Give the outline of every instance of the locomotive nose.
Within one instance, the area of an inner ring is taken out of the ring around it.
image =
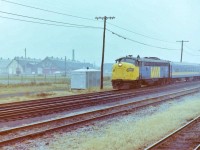
[[[122,62],[114,64],[112,74],[112,80],[120,79],[125,80],[134,80],[138,78],[139,71],[138,67],[137,67],[133,64]]]

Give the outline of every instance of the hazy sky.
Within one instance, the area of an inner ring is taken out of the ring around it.
[[[178,40],[188,40],[190,43],[184,43],[184,50],[183,61],[188,62],[195,62],[200,63],[200,4],[200,0],[103,0],[58,0],[54,1],[50,0],[10,0],[10,1],[23,4],[59,12],[76,16],[93,19],[91,20],[87,20],[45,12],[8,3],[4,1],[0,0],[0,51],[1,53],[0,57],[7,58],[12,58],[15,56],[24,56],[24,49],[27,48],[27,57],[38,58],[44,58],[47,56],[62,57],[67,56],[70,60],[72,57],[72,49],[75,49],[75,59],[82,61],[86,61],[100,65],[102,52],[102,43],[103,29],[79,28],[65,27],[44,25],[10,20],[1,17],[7,17],[40,22],[44,22],[42,21],[25,18],[2,13],[3,12],[11,13],[52,20],[67,23],[99,27],[103,27],[103,21],[95,21],[95,17],[102,16],[115,16],[115,20],[108,20],[107,29],[127,38],[126,40],[106,31],[105,62],[113,62],[116,58],[130,54],[134,56],[140,55],[141,57],[148,56],[154,56],[173,61],[180,61],[180,53],[181,43],[175,42]],[[155,48],[139,44],[127,39],[130,39],[150,45],[177,50],[168,50]],[[113,24],[131,31],[129,32],[116,27],[110,24]],[[135,32],[152,38],[144,37],[133,33]],[[46,22],[44,23],[48,23],[52,24],[52,22]],[[159,40],[150,39],[155,38]],[[67,26],[67,24],[61,24]]]

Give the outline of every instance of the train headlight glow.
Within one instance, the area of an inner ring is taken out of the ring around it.
[[[118,66],[121,67],[122,65],[123,64],[119,63]]]

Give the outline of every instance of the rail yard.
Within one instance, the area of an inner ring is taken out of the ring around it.
[[[14,145],[23,141],[35,140],[43,137],[61,132],[70,132],[75,131],[86,126],[92,126],[94,123],[104,121],[122,116],[126,114],[133,114],[142,109],[145,109],[151,106],[156,107],[164,103],[175,101],[181,97],[194,93],[198,93],[200,89],[199,82],[188,82],[184,83],[180,82],[172,85],[144,87],[139,89],[125,90],[117,90],[84,94],[53,98],[41,99],[30,101],[9,103],[0,105],[0,124],[2,127],[0,133],[1,138],[0,142],[0,146],[4,148]]]
[[[0,0],[0,102],[0,150],[200,150],[200,41],[200,1],[196,0],[191,1],[187,0],[147,0],[106,1],[100,0],[73,0],[69,1],[63,0],[54,1],[46,0]]]

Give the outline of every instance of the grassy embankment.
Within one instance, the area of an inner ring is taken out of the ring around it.
[[[0,95],[4,95],[6,94],[11,95],[13,94],[24,93],[21,95],[2,97],[0,96],[0,103],[5,103],[12,102],[29,100],[43,98],[56,97],[70,95],[85,93],[101,91],[99,89],[99,87],[95,88],[91,88],[86,90],[71,90],[70,87],[70,80],[65,78],[63,78],[55,79],[58,81],[54,82],[43,82],[39,80],[40,78],[41,77],[36,78],[38,79],[37,82],[32,82],[32,79],[34,78],[28,78],[26,79],[30,82],[26,83],[12,84],[6,85],[8,84],[0,84]],[[104,90],[108,90],[112,89],[111,87],[110,80],[109,78],[105,78],[104,84],[105,86]],[[17,79],[17,77],[14,78]]]
[[[197,116],[200,115],[200,94],[196,97],[187,97],[187,100],[182,101],[177,103],[178,102],[169,103],[168,106],[164,105],[157,110],[150,111],[144,110],[147,115],[141,114],[135,116],[134,114],[120,119],[114,122],[110,123],[106,123],[103,125],[98,125],[91,127],[88,129],[81,129],[77,131],[56,136],[57,138],[52,140],[47,148],[50,149],[57,149],[80,150],[116,150],[114,149],[123,150],[132,150],[143,149],[147,146],[160,139],[174,130],[181,126],[188,121]]]

